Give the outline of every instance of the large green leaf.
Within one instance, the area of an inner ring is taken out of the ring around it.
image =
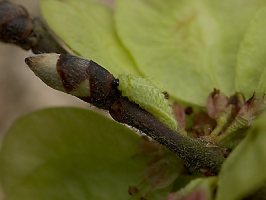
[[[128,191],[129,186],[136,185],[141,192],[142,187],[153,189],[149,182],[153,178],[146,175],[150,170],[150,166],[146,166],[150,157],[146,157],[139,155],[147,146],[141,147],[142,143],[139,136],[126,127],[91,111],[71,108],[57,108],[38,111],[20,119],[14,124],[5,137],[0,155],[0,177],[4,191],[8,200],[45,200],[50,199],[57,200],[77,200],[89,199],[106,200],[124,200],[130,198]],[[166,182],[163,175],[167,172],[167,178],[171,178],[175,179],[180,171],[180,167],[175,168],[177,161],[169,156],[169,166],[175,170],[169,171],[166,166],[157,168],[157,176],[162,173],[160,183]],[[171,183],[159,188],[165,190],[164,196],[169,190]],[[157,152],[155,148],[153,154]],[[142,180],[146,180],[144,185]],[[167,161],[167,157],[163,158]],[[158,194],[154,191],[154,195]],[[153,168],[157,166],[156,163]],[[142,182],[141,186],[138,185]]]
[[[247,29],[251,21],[254,17],[256,13],[261,7],[266,6],[266,0],[203,0],[208,7],[211,14],[217,23],[219,28],[219,40],[215,43],[211,49],[209,59],[210,57],[210,64],[213,69],[214,75],[218,83],[218,88],[228,95],[232,95],[235,89],[235,82],[237,59],[237,53],[238,53],[240,44],[243,39]]]
[[[119,36],[128,49],[124,48],[117,36],[113,21],[113,11],[101,4],[96,0],[80,0],[76,1],[66,0],[42,0],[42,11],[45,19],[53,30],[72,50],[86,58],[94,60],[108,69],[114,74],[125,73],[138,74],[135,64],[127,50],[131,52],[140,70],[146,77],[151,78],[154,82],[163,87],[174,97],[181,100],[204,106],[207,96],[214,87],[220,89],[229,96],[235,91],[235,76],[236,56],[242,39],[249,23],[259,8],[266,5],[266,0],[256,0],[252,1],[246,0],[200,0],[167,0],[167,2],[159,0],[117,0],[116,19],[116,25]]]
[[[117,75],[122,72],[127,73],[138,74],[138,72],[133,61],[121,44],[116,34],[113,24],[113,14],[111,9],[101,4],[95,0],[42,0],[41,3],[42,13],[47,23],[58,36],[76,53],[88,59],[91,59],[103,66],[111,72]]]
[[[256,190],[265,183],[266,179],[266,147],[265,143],[266,139],[266,126],[265,122],[266,118],[266,115],[263,115],[254,125],[248,135],[245,139],[232,153],[225,162],[222,168],[219,176],[218,189],[217,200],[239,200]]]
[[[238,56],[237,77],[236,82],[239,91],[243,92],[249,98],[255,91],[263,93],[266,91],[266,19],[266,8],[262,8],[258,13],[253,21],[250,26],[243,42],[242,42],[240,51]]]
[[[250,20],[261,5],[266,4],[266,0],[233,0],[169,0],[165,1],[157,0],[117,0],[117,9],[115,17],[118,33],[122,41],[132,54],[136,61],[141,72],[163,86],[171,94],[175,97],[182,100],[200,105],[204,105],[208,94],[215,87],[229,95],[233,93],[235,89],[235,74],[236,58],[239,44],[242,39]]]
[[[193,4],[191,0],[170,0],[166,1],[156,0],[118,0],[116,13],[115,17],[118,33],[121,39],[131,52],[137,63],[139,68],[144,75],[162,85],[172,96],[188,102],[199,104],[203,105],[208,94],[215,85],[211,80],[209,73],[205,64],[206,60],[206,55],[203,49],[207,46],[211,45],[215,39],[217,34],[214,21],[210,18],[207,10],[199,4]]]

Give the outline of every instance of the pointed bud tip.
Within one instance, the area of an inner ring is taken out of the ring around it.
[[[31,64],[31,57],[27,57],[26,59],[25,57],[25,62],[29,67]]]
[[[65,91],[60,77],[57,71],[57,63],[60,56],[60,54],[50,53],[48,54],[41,54],[29,57],[28,56],[25,60],[26,63],[29,67],[35,74],[37,76],[45,83],[51,87],[58,90],[63,91]]]
[[[33,56],[32,56],[25,58],[25,62],[34,72],[34,69],[41,67],[51,67],[51,66],[55,67],[60,55],[61,54],[50,53],[48,54],[41,54]]]
[[[35,57],[37,56],[32,56],[25,58],[25,62],[28,66],[29,68],[33,70],[34,67],[35,69],[36,65],[36,58]]]
[[[34,56],[30,56],[30,57],[25,58],[25,62],[31,69],[33,66],[33,64]]]

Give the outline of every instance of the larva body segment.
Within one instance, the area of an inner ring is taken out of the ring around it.
[[[118,76],[119,84],[118,88],[122,92],[122,96],[126,97],[131,101],[137,103],[140,107],[149,112],[156,117],[162,122],[167,125],[172,129],[176,130],[178,125],[172,113],[172,110],[167,99],[166,100],[163,93],[152,83],[146,79],[137,76],[122,74]]]

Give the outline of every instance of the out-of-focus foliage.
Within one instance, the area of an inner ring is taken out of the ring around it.
[[[266,46],[266,8],[259,11],[250,26],[241,45],[240,52],[239,50],[238,57],[237,76],[236,83],[238,87],[237,89],[242,92],[247,96],[251,96],[255,91],[259,93],[265,93],[266,89]]]
[[[161,197],[166,195],[171,188],[172,182],[176,179],[182,168],[179,161],[171,156],[171,154],[161,160],[161,159],[151,165],[149,161],[154,156],[144,156],[140,153],[147,153],[149,150],[143,152],[142,139],[132,131],[124,126],[91,111],[71,108],[59,108],[55,109],[49,109],[30,114],[18,120],[9,131],[5,137],[0,156],[0,168],[1,180],[4,191],[8,199],[16,200],[18,199],[22,200],[73,199],[124,200],[129,198],[128,190],[130,186],[137,186],[140,193],[145,188],[153,189],[152,198],[158,195]],[[157,175],[151,177],[150,174],[154,174],[156,169]],[[153,178],[157,176],[160,180]]]

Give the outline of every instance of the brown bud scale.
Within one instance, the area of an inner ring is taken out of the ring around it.
[[[83,100],[103,109],[109,109],[113,101],[119,93],[115,84],[116,80],[111,73],[96,63],[91,61],[67,54],[65,55],[61,54],[59,58],[57,65],[57,70],[60,77],[62,81],[63,85],[66,90],[66,92],[70,92],[78,87],[80,83],[87,79],[89,80],[90,96],[88,97],[79,97]]]

